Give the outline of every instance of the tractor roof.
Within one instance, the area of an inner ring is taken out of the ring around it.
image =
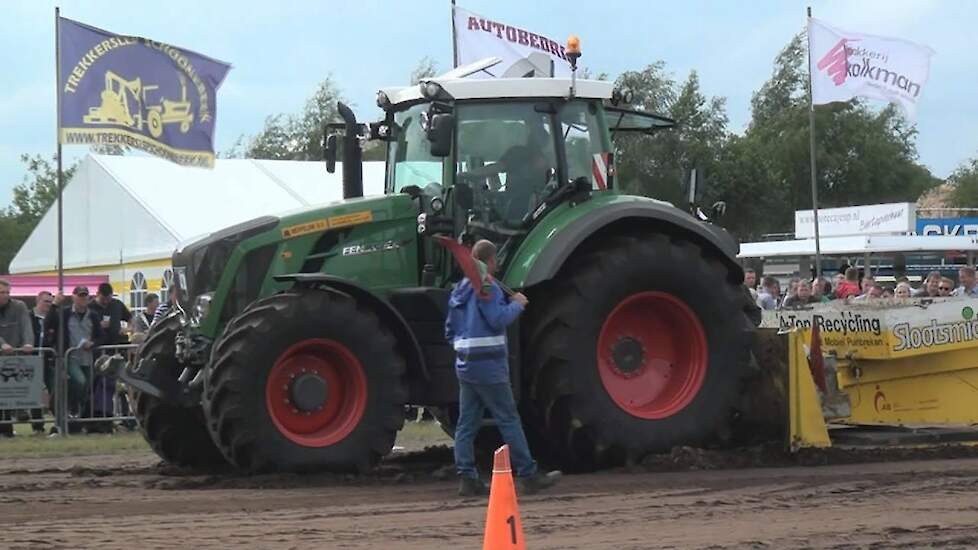
[[[435,78],[430,81],[437,82],[449,94],[457,100],[481,99],[528,98],[553,97],[568,97],[572,79],[564,78],[517,78],[471,79],[460,78],[448,79]],[[610,99],[613,91],[613,82],[577,79],[575,97],[598,99]],[[423,98],[419,85],[404,87],[394,87],[382,89],[392,105],[396,105],[419,100]]]

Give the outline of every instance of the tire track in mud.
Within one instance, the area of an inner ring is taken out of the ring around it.
[[[171,548],[175,547],[340,548],[408,548],[479,547],[485,518],[485,500],[454,498],[454,484],[410,469],[411,480],[394,470],[375,477],[351,479],[345,476],[266,476],[166,475],[146,461],[102,462],[67,460],[32,463],[19,460],[16,468],[0,468],[0,513],[5,519],[4,548]],[[916,548],[923,546],[978,548],[978,458],[827,466],[660,473],[629,471],[570,476],[552,493],[520,499],[522,522],[531,548],[862,548],[873,546]]]

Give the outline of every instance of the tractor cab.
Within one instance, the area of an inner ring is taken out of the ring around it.
[[[487,238],[499,244],[504,256],[542,217],[562,203],[586,201],[592,194],[611,191],[614,187],[612,133],[616,131],[651,131],[673,125],[670,119],[623,108],[626,94],[616,90],[610,82],[566,79],[517,79],[473,80],[436,78],[411,87],[381,90],[378,95],[378,105],[387,112],[381,133],[388,141],[386,193],[406,193],[421,198],[422,212],[420,231],[447,233],[468,239]]]

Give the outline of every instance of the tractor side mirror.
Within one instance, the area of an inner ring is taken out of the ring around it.
[[[726,201],[717,201],[712,205],[710,215],[711,220],[716,221],[722,218],[726,214],[727,206]]]
[[[328,173],[335,173],[337,154],[337,138],[336,134],[330,134],[325,137],[324,158],[326,162],[326,168]]]
[[[439,113],[431,116],[428,122],[427,131],[427,137],[430,142],[430,153],[436,157],[446,157],[450,155],[453,141],[454,117],[451,113]]]
[[[461,211],[466,212],[472,209],[474,205],[474,195],[470,186],[463,183],[456,183],[453,188],[454,194],[454,200],[455,204]]]

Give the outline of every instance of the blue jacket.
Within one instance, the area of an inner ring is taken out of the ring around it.
[[[445,335],[456,351],[456,372],[460,381],[477,384],[487,384],[510,383],[505,330],[522,312],[523,308],[519,303],[509,301],[497,283],[492,283],[488,298],[479,298],[468,279],[464,279],[453,288],[449,303],[449,310],[445,326]]]

